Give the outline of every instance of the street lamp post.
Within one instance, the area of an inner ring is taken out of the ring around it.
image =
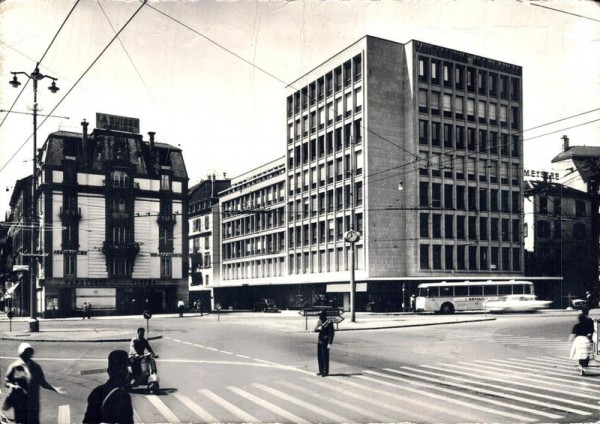
[[[34,96],[33,107],[33,163],[31,207],[31,220],[32,228],[31,232],[30,267],[30,307],[29,332],[39,332],[39,322],[37,319],[37,286],[36,282],[37,266],[36,240],[37,228],[37,218],[38,216],[36,194],[37,186],[37,118],[38,111],[37,94],[38,81],[47,78],[53,81],[48,88],[52,93],[56,93],[59,89],[56,85],[57,78],[42,74],[39,70],[39,63],[36,63],[36,68],[32,73],[22,72],[12,72],[13,78],[9,84],[17,89],[21,83],[17,80],[17,75],[24,75],[33,82],[33,92]]]

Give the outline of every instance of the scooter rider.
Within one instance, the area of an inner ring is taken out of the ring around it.
[[[141,327],[137,329],[137,336],[133,338],[130,343],[129,355],[131,363],[132,372],[133,376],[133,383],[139,379],[141,372],[141,358],[144,354],[146,350],[153,355],[155,354],[150,345],[148,341],[145,337],[145,329]]]

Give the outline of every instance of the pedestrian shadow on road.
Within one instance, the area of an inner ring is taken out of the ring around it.
[[[362,375],[363,374],[358,372],[356,373],[331,373],[327,374],[327,376],[332,377],[349,377]]]

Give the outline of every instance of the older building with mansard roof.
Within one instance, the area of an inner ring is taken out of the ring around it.
[[[38,310],[47,315],[68,316],[79,312],[84,302],[91,302],[94,313],[140,313],[145,310],[156,312],[174,311],[179,299],[188,299],[187,268],[188,247],[184,240],[188,230],[187,213],[188,177],[181,149],[155,140],[155,134],[150,132],[147,142],[139,132],[138,119],[97,114],[97,127],[89,134],[87,121],[82,121],[82,133],[61,131],[50,134],[39,152],[38,197],[39,213],[38,249],[45,255],[39,262]]]

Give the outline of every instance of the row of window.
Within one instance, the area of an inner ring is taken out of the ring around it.
[[[348,271],[350,266],[351,260],[350,255],[353,251],[347,246],[331,249],[292,254],[288,258],[289,267],[288,272],[290,275],[297,274],[321,273],[330,272]],[[355,265],[358,270],[364,269],[364,249],[362,245],[357,245],[355,256],[356,261]]]
[[[192,231],[194,232],[198,232],[202,230],[202,229],[207,230],[210,228],[210,219],[208,215],[207,216],[201,217],[196,218],[192,220]],[[204,226],[202,226],[202,220],[204,220]]]
[[[342,87],[350,87],[352,83],[360,81],[362,77],[362,56],[359,54],[352,59],[347,61],[342,65],[337,67],[307,86],[287,98],[287,112],[288,116],[300,113],[301,110],[306,110],[309,105],[313,105],[318,101],[322,101],[325,97],[341,91]]]
[[[259,213],[253,213],[243,217],[223,223],[223,238],[226,239],[254,233],[260,231],[282,227],[285,223],[285,210],[283,207],[275,209],[263,211]]]
[[[449,214],[421,213],[419,217],[419,234],[421,238],[444,239],[472,240],[511,241],[519,244],[522,240],[521,223],[520,219],[512,219],[482,216],[457,216]]]
[[[253,279],[256,278],[272,277],[283,276],[285,272],[285,265],[283,256],[278,258],[271,258],[251,261],[233,264],[223,264],[223,280]]]
[[[445,149],[461,150],[465,150],[496,155],[519,157],[519,154],[521,145],[520,136],[516,134],[511,135],[493,130],[479,129],[462,125],[455,125],[451,124],[425,120],[419,120],[419,126],[418,130],[419,144],[431,147],[440,147],[443,145]]]
[[[132,263],[129,259],[117,257],[108,259],[107,269],[109,277],[130,278],[133,271]],[[64,277],[77,277],[77,254],[64,254],[63,269]],[[172,278],[172,257],[160,257],[160,278]]]
[[[427,208],[437,208],[449,210],[489,211],[493,212],[518,213],[521,211],[521,196],[519,191],[514,191],[502,190],[491,188],[479,188],[472,186],[466,186],[451,184],[443,184],[434,182],[422,181],[419,184],[419,206]]]
[[[242,213],[245,211],[254,211],[284,200],[285,182],[282,181],[248,193],[237,197],[234,199],[223,202],[222,210],[224,214],[224,218],[228,216],[232,216],[238,213]]]
[[[576,217],[582,217],[586,216],[586,202],[582,200],[575,200],[575,210],[574,212]],[[563,209],[561,197],[553,197],[550,202],[553,206],[553,211],[554,215],[559,216],[563,213]],[[539,204],[539,208],[538,210],[540,214],[549,214],[549,198],[545,196],[541,196],[538,198]],[[566,210],[564,211],[567,215],[570,213]],[[571,209],[571,207],[567,207],[566,209]]]
[[[419,253],[420,257],[420,270],[455,270],[488,271],[492,270],[513,271],[521,271],[521,248],[456,245],[421,244]]]
[[[345,232],[352,228],[350,216],[345,216],[332,219],[324,220],[308,224],[300,225],[288,229],[288,241],[290,249],[305,246],[320,244],[328,242],[338,242],[344,240],[343,236]],[[363,217],[362,213],[355,214],[354,229],[361,233],[363,230]]]
[[[420,56],[418,59],[418,68],[419,81],[429,84],[441,85],[448,88],[453,88],[470,92],[477,93],[487,96],[498,96],[503,99],[520,100],[520,78],[496,73],[491,71],[440,60],[435,58],[431,58]]]
[[[569,229],[559,221],[552,222],[544,220],[537,221],[536,230],[537,228],[536,234],[537,238],[553,238],[559,240],[563,240],[563,230]],[[571,228],[572,230],[572,239],[582,241],[587,239],[587,229],[585,223],[574,223]]]
[[[335,122],[341,122],[343,118],[350,118],[354,113],[358,113],[362,111],[363,101],[362,87],[357,89],[342,96],[336,98],[334,102],[330,102],[314,111],[307,114],[301,118],[296,119],[294,123],[288,123],[288,137],[291,142],[295,136],[297,140],[302,137],[306,137],[310,133],[314,134],[317,130],[323,130],[326,126],[330,126]]]
[[[352,170],[353,166],[350,153],[342,157],[338,157],[325,163],[304,170],[288,177],[288,181],[289,195],[300,194],[316,188],[343,181],[351,177]],[[354,153],[354,177],[362,175],[363,167],[363,155],[361,150]]]
[[[223,244],[223,259],[224,261],[232,259],[248,257],[266,254],[273,254],[281,252],[285,249],[284,233],[280,232],[246,239]]]
[[[454,118],[458,120],[465,120],[469,122],[477,122],[481,124],[498,125],[503,128],[507,128],[509,123],[511,128],[516,129],[520,129],[520,108],[517,106],[508,106],[482,100],[478,100],[467,98],[466,102],[463,96],[455,96],[435,91],[430,91],[423,89],[419,89],[418,96],[418,100],[419,112],[423,114],[430,114],[436,116],[442,115],[447,118]]]
[[[360,207],[363,203],[363,183],[360,181],[355,183],[353,195],[350,191],[351,186],[337,187],[318,194],[288,203],[288,211],[290,221],[304,219],[336,211],[340,211],[354,207]],[[352,202],[352,196],[354,196],[354,205]]]

